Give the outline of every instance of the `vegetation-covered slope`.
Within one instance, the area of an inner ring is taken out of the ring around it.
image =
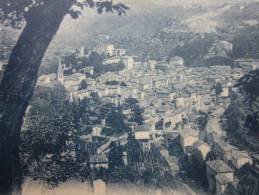
[[[223,126],[228,133],[231,140],[242,146],[248,146],[249,150],[258,151],[259,147],[259,87],[259,70],[255,70],[246,75],[238,81],[237,86],[239,90],[238,92],[233,94],[232,97],[231,104],[222,117]]]

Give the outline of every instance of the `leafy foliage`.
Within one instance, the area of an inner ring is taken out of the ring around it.
[[[94,66],[102,65],[102,63],[104,58],[105,57],[96,52],[91,52],[91,54],[89,56],[89,61],[90,65],[96,67]]]
[[[201,131],[205,130],[206,127],[208,122],[208,114],[206,113],[201,112],[199,113],[200,115],[197,119],[197,125],[200,131],[201,129]]]
[[[255,195],[259,193],[259,184],[258,175],[253,172],[253,167],[250,166],[252,165],[244,165],[238,172],[238,176],[239,180],[238,187],[240,194],[249,195]]]
[[[87,80],[82,80],[79,87],[79,90],[87,89],[88,85],[86,81]]]
[[[44,181],[52,185],[56,185],[73,177],[82,180],[88,179],[89,173],[88,155],[80,153],[78,150],[79,139],[80,133],[77,128],[77,122],[75,112],[75,105],[67,102],[65,94],[61,93],[56,95],[57,88],[54,89],[45,87],[38,87],[31,103],[32,108],[31,108],[28,116],[30,121],[28,129],[21,134],[21,144],[20,146],[22,159],[23,171],[24,176],[28,176],[35,179]],[[51,102],[51,104],[43,104],[46,111],[43,113],[38,111],[42,106],[38,107],[38,104],[42,104],[43,98],[47,102]],[[56,109],[49,109],[53,107]]]
[[[120,132],[124,131],[126,127],[124,123],[124,117],[122,112],[121,109],[115,107],[111,107],[108,113],[107,114],[106,118],[106,122],[110,127],[114,128],[116,132]]]
[[[119,168],[124,166],[123,159],[123,149],[121,145],[114,142],[112,142],[110,146],[111,149],[108,154],[109,165],[109,169],[113,170],[114,169]]]
[[[259,71],[257,70],[249,73],[243,77],[238,81],[237,85],[239,92],[233,94],[231,99],[231,103],[226,111],[222,117],[222,121],[223,127],[231,136],[237,138],[236,141],[241,142],[242,144],[246,143],[246,146],[253,150],[258,150],[259,147],[258,142],[259,133],[258,129],[259,125],[259,114],[258,109],[259,111],[258,77]]]
[[[245,96],[245,100],[247,101],[247,100],[251,102],[255,101],[258,96],[259,98],[259,70],[255,70],[255,71],[250,72],[246,75],[240,79],[238,81],[236,85],[238,87],[239,87],[241,93]]]
[[[218,96],[219,96],[223,91],[221,83],[217,82],[213,88],[215,92],[215,95]]]
[[[237,96],[233,96],[231,100],[231,104],[229,106],[226,110],[222,118],[226,119],[224,120],[222,120],[223,128],[227,130],[229,133],[233,133],[241,129],[242,129],[243,124],[244,120],[244,115],[241,111],[238,105],[242,104],[241,103]]]
[[[37,73],[46,50],[65,16],[68,14],[75,19],[79,17],[84,7],[88,7],[97,9],[98,13],[107,12],[114,12],[120,15],[124,14],[128,7],[122,4],[118,4],[114,5],[112,1],[75,0],[0,0],[0,21],[3,25],[21,28],[26,24],[25,28],[15,46],[10,57],[1,86],[2,97],[10,97],[11,94],[16,94],[15,96],[19,97],[19,101],[11,104],[17,107],[17,113],[6,114],[9,106],[3,106],[1,113],[6,120],[2,120],[0,124],[1,132],[3,128],[7,133],[1,137],[1,143],[11,151],[10,153],[2,150],[0,155],[4,155],[4,159],[19,159],[19,153],[12,151],[17,151],[19,143],[11,144],[12,140],[19,140],[23,117],[37,80]],[[53,118],[44,117],[45,121],[43,122],[35,117],[30,117],[35,120],[34,125],[29,127],[24,136],[28,138],[23,142],[22,153],[26,162],[24,167],[27,171],[28,175],[36,179],[40,179],[55,184],[64,181],[71,177],[86,176],[89,172],[86,164],[82,163],[78,164],[76,152],[76,146],[78,137],[76,133],[73,112],[68,112],[66,109],[61,112],[56,112]],[[19,160],[6,165],[0,164],[1,173],[7,167],[3,178],[0,185],[1,191],[8,192],[3,194],[10,194],[14,187],[20,188],[21,183],[15,172],[20,170]],[[2,98],[1,105],[10,104],[10,98]],[[61,110],[69,106],[61,106]],[[13,169],[18,166],[17,170]],[[7,117],[4,115],[12,115]]]
[[[88,179],[89,172],[88,161],[84,161],[77,153],[77,144],[79,139],[79,135],[76,129],[73,114],[70,108],[66,107],[61,113],[56,113],[55,116],[47,121],[42,121],[34,122],[32,127],[23,133],[22,134],[21,151],[25,176],[29,176],[34,179],[41,180],[53,185],[57,185],[58,183],[63,182],[71,178],[79,178],[82,180]],[[36,117],[35,120],[39,120]]]
[[[190,168],[189,175],[201,183],[204,187],[207,186],[207,176],[206,167],[206,163],[203,159],[202,154],[201,155],[200,151],[194,151],[191,156],[190,158],[189,167]]]
[[[143,110],[144,109],[141,109],[138,103],[139,103],[137,99],[133,98],[127,98],[124,103],[123,106],[123,107],[127,109],[131,109],[132,114],[133,112],[132,116],[129,121],[131,122],[135,122],[139,124],[140,125],[142,125],[144,121],[143,114],[142,116]]]
[[[13,27],[22,27],[24,22],[31,19],[31,15],[35,10],[45,8],[50,4],[58,2],[65,4],[69,4],[72,8],[68,12],[72,18],[76,19],[80,16],[81,12],[85,7],[98,9],[96,11],[100,14],[104,12],[111,13],[116,12],[120,16],[126,13],[125,11],[129,9],[128,7],[123,4],[119,3],[114,5],[112,1],[105,1],[99,0],[101,1],[87,0],[54,0],[56,1],[50,0],[18,0],[20,1],[14,0],[5,0],[0,2],[0,22],[6,25],[10,25]],[[47,15],[48,10],[45,10]]]

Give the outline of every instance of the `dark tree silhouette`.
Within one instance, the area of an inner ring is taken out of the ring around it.
[[[89,179],[89,175],[90,171],[85,169],[86,168],[87,161],[83,162],[80,159],[81,156],[77,150],[77,145],[79,137],[79,134],[76,130],[76,125],[73,113],[72,105],[66,104],[67,106],[60,109],[51,117],[46,120],[40,119],[40,116],[34,118],[35,122],[27,131],[21,133],[21,151],[22,161],[23,175],[28,176],[36,180],[44,181],[51,185],[57,185],[61,182],[63,182],[70,178],[77,178],[83,180]],[[82,176],[81,173],[85,173]]]
[[[256,99],[259,95],[259,70],[256,70],[252,71],[247,74],[237,81],[236,87],[238,87],[241,93],[245,95],[245,101],[249,102],[247,103],[251,103],[255,101],[256,101]]]
[[[82,80],[79,87],[79,90],[87,89],[88,85],[86,80]]]
[[[20,193],[20,187],[21,187],[18,144],[19,143],[20,131],[23,121],[23,116],[26,110],[29,101],[32,95],[34,87],[36,83],[38,70],[45,52],[53,37],[56,33],[62,21],[67,14],[70,14],[72,18],[78,18],[81,12],[76,10],[76,7],[82,9],[85,7],[96,8],[98,13],[107,12],[115,12],[121,15],[129,8],[122,4],[118,4],[114,5],[111,1],[77,0],[0,0],[0,22],[5,25],[20,28],[24,27],[22,32],[17,42],[12,51],[0,87],[0,171],[1,175],[0,180],[0,194],[5,194]]]
[[[121,109],[119,109],[116,107],[111,107],[108,113],[107,114],[106,119],[106,123],[111,127],[116,130],[114,131],[119,134],[119,133],[124,132],[126,127],[124,121],[124,116]]]
[[[114,142],[113,141],[110,145],[111,150],[110,151],[108,154],[109,164],[109,169],[113,170],[117,168],[123,167],[124,166],[123,159],[123,149],[119,142],[118,144]]]
[[[208,122],[208,114],[203,112],[199,112],[200,116],[198,117],[196,123],[197,121],[197,125],[200,131],[201,129],[201,131],[205,130],[206,127]]]
[[[214,87],[215,93],[215,94],[217,97],[223,92],[221,83],[219,83],[217,82]]]

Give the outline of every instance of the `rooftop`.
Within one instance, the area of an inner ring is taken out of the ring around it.
[[[85,77],[85,75],[80,73],[74,73],[74,74],[67,76],[64,77],[65,81],[75,81],[80,80],[80,79]]]
[[[150,131],[150,127],[147,125],[142,125],[135,127],[135,131]]]
[[[108,158],[104,155],[94,155],[90,157],[90,163],[108,163]]]
[[[223,150],[226,151],[230,151],[236,148],[230,144],[220,140],[215,143]]]
[[[217,174],[216,179],[219,183],[224,185],[225,184],[231,183],[232,181],[233,180],[226,175],[221,173],[222,174]]]
[[[220,160],[215,160],[213,161],[209,161],[206,163],[208,167],[216,173],[221,173],[234,172],[224,161]]]
[[[232,158],[237,159],[246,158],[250,159],[250,156],[249,155],[246,151],[234,150],[232,152]]]

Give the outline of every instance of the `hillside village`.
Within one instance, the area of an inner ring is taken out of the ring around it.
[[[50,194],[69,193],[82,187],[83,194],[110,195],[125,194],[164,195],[259,195],[259,38],[259,2],[252,0],[224,0],[220,1],[188,0],[169,2],[165,0],[156,1],[140,0],[124,0],[120,3],[129,2],[129,9],[125,17],[118,17],[113,14],[95,14],[91,11],[76,20],[66,17],[45,53],[41,56],[36,52],[25,52],[28,57],[40,57],[35,75],[26,105],[27,111],[20,116],[22,127],[15,144],[9,141],[3,149],[8,156],[10,146],[16,145],[16,160],[7,159],[11,166],[18,166],[17,176],[22,178],[21,194],[29,194],[26,190],[36,195],[35,190],[40,194]],[[15,114],[17,103],[26,92],[27,78],[16,77],[17,83],[7,82],[11,70],[15,72],[8,64],[15,55],[19,55],[15,50],[20,38],[25,22],[18,29],[14,29],[3,23],[0,29],[0,85],[5,83],[5,89],[13,89],[9,95],[2,94],[1,98],[12,102],[3,105],[5,111],[15,104],[12,112]],[[0,114],[0,122],[10,121],[7,125],[14,126],[15,121],[9,111],[3,112],[7,117]],[[3,3],[10,12],[11,4],[18,8],[24,2],[10,3]],[[73,19],[79,12],[71,8],[70,13]],[[27,35],[27,39],[33,38],[33,42],[39,45],[35,37]],[[4,177],[0,172],[0,181],[10,181]],[[11,19],[21,11],[7,15]],[[83,7],[82,0],[75,0],[79,6]],[[20,51],[30,48],[28,43]],[[26,12],[31,8],[27,7],[21,12]],[[2,135],[7,133],[5,125]],[[6,169],[7,163],[0,163]],[[16,89],[20,88],[20,94],[16,93]],[[28,66],[25,61],[24,68],[36,65]],[[23,73],[31,75],[30,70]],[[65,193],[64,186],[69,188]],[[5,135],[2,140],[8,140]],[[3,16],[0,21],[5,21]]]
[[[143,62],[137,61],[137,56],[128,55],[126,50],[110,44],[98,50],[99,53],[105,56],[102,62],[107,71],[97,75],[93,65],[83,64],[84,58],[89,58],[90,52],[86,53],[83,47],[76,52],[76,63],[80,64],[80,69],[74,68],[72,64],[66,62],[63,57],[59,57],[58,70],[56,74],[42,75],[38,80],[37,86],[48,86],[54,81],[60,82],[66,90],[69,101],[74,102],[79,102],[94,95],[100,99],[103,104],[110,104],[120,108],[124,117],[124,122],[129,129],[118,134],[104,135],[104,129],[110,128],[102,114],[98,114],[98,105],[92,105],[92,110],[96,114],[89,118],[92,130],[81,137],[80,149],[91,153],[90,161],[91,169],[97,172],[110,167],[107,155],[111,149],[111,143],[116,143],[125,148],[132,142],[136,141],[139,145],[144,156],[137,160],[133,158],[129,150],[124,149],[122,153],[124,168],[142,173],[148,170],[152,170],[156,165],[149,160],[156,148],[160,148],[160,155],[168,164],[171,175],[178,177],[182,175],[181,159],[186,159],[187,167],[193,165],[193,157],[198,158],[204,172],[209,191],[218,194],[235,194],[239,189],[240,168],[247,167],[246,173],[258,174],[258,155],[243,151],[225,141],[227,136],[221,125],[221,116],[230,103],[230,96],[233,91],[237,90],[234,84],[240,78],[249,71],[257,68],[258,64],[246,59],[237,60],[234,67],[221,65],[206,67],[185,67],[183,58],[176,56],[162,60],[150,60]],[[136,122],[131,120],[135,110],[130,106],[123,106],[128,100],[134,100],[141,111],[141,120]],[[124,64],[122,69],[109,71],[109,66],[120,63]],[[179,150],[176,154],[172,153],[171,145],[178,144]]]

